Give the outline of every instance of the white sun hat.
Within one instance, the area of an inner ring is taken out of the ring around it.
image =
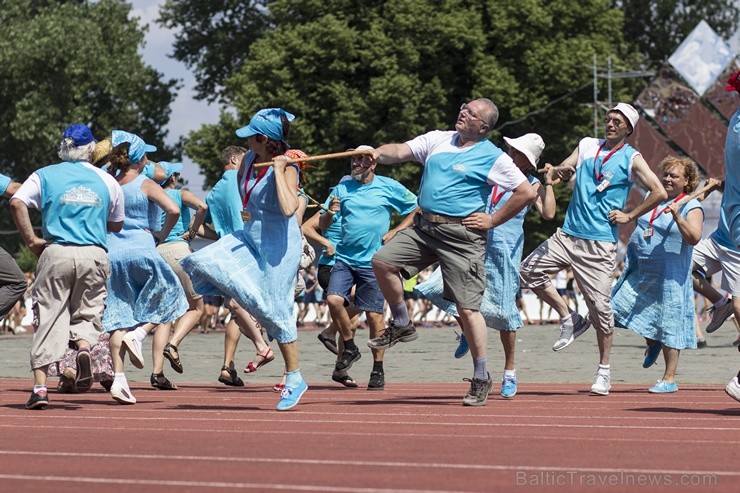
[[[545,147],[545,144],[541,136],[535,133],[529,133],[514,139],[506,137],[503,138],[507,145],[523,153],[535,169],[536,168],[539,161],[541,154]]]
[[[625,116],[629,122],[633,132],[635,129],[637,123],[639,119],[639,114],[633,106],[629,104],[620,102],[616,106],[609,110],[609,112],[616,111],[620,113]]]

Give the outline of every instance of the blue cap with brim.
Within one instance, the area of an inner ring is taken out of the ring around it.
[[[140,162],[146,153],[154,152],[158,149],[155,146],[145,143],[138,135],[120,130],[113,130],[111,142],[114,147],[122,143],[127,142],[130,144],[129,151],[129,160],[133,162]]]
[[[75,147],[79,147],[96,141],[95,140],[88,126],[81,123],[68,126],[65,130],[63,136],[64,139],[71,138]]]
[[[255,135],[264,135],[271,140],[283,142],[287,144],[284,139],[281,116],[284,116],[290,123],[295,119],[294,115],[280,108],[269,108],[258,111],[252,118],[249,124],[236,130],[237,137],[246,138]]]
[[[158,164],[163,168],[166,174],[166,178],[160,182],[160,185],[164,185],[172,176],[172,175],[176,173],[180,173],[183,168],[183,163],[175,163],[160,161]]]

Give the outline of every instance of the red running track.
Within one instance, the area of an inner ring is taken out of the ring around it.
[[[23,409],[31,388],[28,380],[6,379],[0,382],[0,492],[145,491],[325,491],[334,492],[499,491],[636,492],[737,492],[740,481],[740,406],[716,386],[683,386],[677,394],[652,395],[633,385],[615,385],[608,397],[589,396],[583,385],[521,384],[519,395],[508,401],[493,393],[486,407],[473,408],[460,405],[466,384],[388,384],[386,390],[379,392],[313,384],[296,410],[280,413],[273,410],[279,396],[267,386],[236,388],[184,384],[175,392],[158,391],[138,384],[132,389],[139,402],[133,406],[118,405],[98,386],[82,396],[50,393],[50,406],[38,412]]]

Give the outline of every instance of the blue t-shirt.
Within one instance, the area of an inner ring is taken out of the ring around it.
[[[238,185],[238,170],[226,170],[206,198],[206,202],[208,209],[205,222],[212,224],[214,229],[220,238],[243,228],[243,221],[241,217],[241,211],[243,206]]]
[[[187,206],[183,206],[182,200],[181,191],[177,189],[165,189],[165,191],[169,197],[173,199],[180,209],[180,215],[179,219],[172,229],[163,243],[166,243],[176,241],[187,241],[182,236],[188,229],[190,224],[191,216],[190,210]],[[166,212],[162,211],[160,222],[160,230],[166,220]]]
[[[725,157],[726,177],[721,206],[722,210],[720,222],[724,222],[728,238],[734,245],[736,252],[740,247],[740,107],[734,114],[729,123],[725,146]]]
[[[605,140],[587,137],[581,140],[578,147],[578,159],[576,167],[576,179],[575,186],[562,229],[566,233],[575,237],[598,241],[617,242],[618,234],[617,225],[610,222],[607,214],[614,209],[623,210],[632,186],[631,168],[634,157],[640,153],[626,143],[618,150],[610,155],[611,151],[601,148]],[[608,180],[609,184],[602,192],[597,189],[604,180]],[[604,165],[604,160],[609,154],[610,156]]]
[[[7,176],[3,174],[0,174],[0,195],[3,195],[7,190],[7,189],[11,182],[11,179]]]
[[[341,224],[341,211],[337,211],[332,218],[332,223],[330,227],[322,232],[322,235],[336,247],[340,243],[342,231]],[[336,261],[336,254],[331,256],[326,255],[326,248],[322,248],[321,255],[318,262],[319,265],[324,265],[333,266]]]
[[[514,164],[509,156],[486,138],[472,145],[463,147],[458,146],[459,135],[453,131],[433,131],[406,142],[412,152],[414,159],[424,165],[419,191],[419,204],[422,210],[426,212],[456,217],[464,217],[476,212],[483,212],[486,208],[492,185],[497,184],[506,191],[512,190],[525,181],[524,175]]]
[[[336,247],[336,259],[356,268],[371,268],[372,255],[381,248],[383,235],[388,232],[391,216],[393,210],[404,216],[412,212],[417,206],[417,197],[397,181],[387,177],[376,175],[371,183],[362,184],[354,180],[341,181],[335,188],[333,194],[340,199],[341,223],[341,238]],[[330,196],[326,202],[327,208],[331,200]]]
[[[43,238],[56,244],[88,246],[86,245],[96,245],[107,249],[107,221],[110,202],[110,193],[106,184],[96,171],[88,168],[78,161],[55,164],[39,169],[35,173],[40,179]]]

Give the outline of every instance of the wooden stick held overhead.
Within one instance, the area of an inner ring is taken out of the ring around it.
[[[339,159],[356,156],[365,155],[371,156],[373,151],[369,150],[356,150],[354,151],[349,151],[313,156],[303,158],[289,159],[288,158],[287,163],[306,162],[335,159]],[[254,168],[257,169],[274,165],[274,161],[258,163],[254,164]]]
[[[714,183],[706,185],[683,198],[675,204],[681,206],[698,197],[706,193],[707,195],[713,191],[717,189],[722,185],[723,181],[719,181],[718,183]],[[667,208],[664,212],[664,214],[670,212]],[[705,199],[706,197],[698,199],[701,201]]]

